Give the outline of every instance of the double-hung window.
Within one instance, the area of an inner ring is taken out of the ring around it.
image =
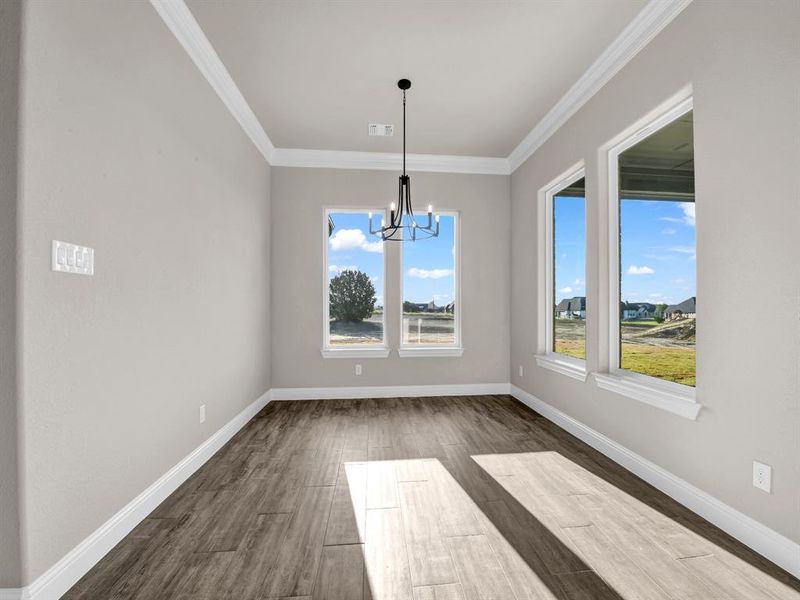
[[[323,221],[324,259],[323,279],[324,284],[323,345],[322,352],[325,357],[388,357],[385,333],[385,263],[384,242],[369,234],[369,212],[364,210],[327,209]]]
[[[697,315],[696,273],[696,235],[692,104],[688,98],[613,148],[609,154],[609,241],[610,283],[609,314],[609,375],[597,375],[598,385],[695,419],[700,406],[695,402],[696,360],[695,346]]]
[[[537,365],[583,380],[586,378],[585,358],[586,354],[586,291],[585,287],[586,229],[585,175],[583,165],[578,165],[541,190],[539,201],[540,242],[539,287],[539,346],[537,357]]]
[[[462,352],[460,324],[462,310],[459,294],[459,226],[458,213],[441,211],[438,215],[439,223],[439,236],[412,243],[404,242],[400,250],[402,254],[401,296],[402,300],[400,356],[460,356]]]

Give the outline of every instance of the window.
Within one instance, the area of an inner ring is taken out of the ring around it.
[[[585,218],[585,178],[581,178],[557,191],[552,199],[553,237],[552,243],[553,253],[553,272],[552,279],[553,331],[551,351],[580,359],[585,359],[585,330],[586,310],[585,281],[585,257],[586,241]]]
[[[369,234],[369,212],[362,210],[348,210],[333,209],[325,211],[323,230],[325,245],[324,277],[325,285],[324,308],[323,355],[330,357],[341,356],[388,356],[388,351],[385,344],[385,323],[384,302],[385,268],[384,243]]]
[[[417,243],[402,243],[402,291],[401,356],[442,355],[460,355],[460,309],[458,291],[458,216],[453,213],[439,213],[439,235]]]
[[[586,221],[585,180],[583,163],[579,163],[540,190],[537,209],[538,269],[538,346],[536,360],[538,365],[582,381],[586,380],[586,336],[585,332],[586,316],[585,268],[586,256]]]
[[[696,250],[693,139],[693,116],[690,103],[685,103],[663,119],[656,131],[638,135],[617,154],[615,200],[618,221],[617,293],[612,310],[616,330],[613,337],[612,364],[622,370],[693,388],[696,380],[695,342],[696,320]]]

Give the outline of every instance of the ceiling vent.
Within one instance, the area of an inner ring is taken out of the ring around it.
[[[378,137],[392,137],[394,132],[394,124],[381,124],[369,123],[369,136]]]

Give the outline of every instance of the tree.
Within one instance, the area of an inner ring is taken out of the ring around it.
[[[660,323],[664,322],[665,318],[665,312],[668,305],[660,303],[656,304],[656,308],[654,318],[656,322]]]
[[[370,317],[374,310],[376,299],[375,289],[367,274],[356,270],[345,270],[333,278],[330,282],[330,299],[329,304],[330,316],[334,319],[340,321],[361,321]]]

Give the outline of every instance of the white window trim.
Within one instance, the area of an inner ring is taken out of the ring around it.
[[[331,346],[330,341],[329,306],[329,278],[328,269],[329,265],[328,254],[329,249],[328,218],[331,213],[349,213],[358,214],[372,212],[378,215],[385,214],[385,208],[355,207],[335,207],[323,207],[322,230],[323,272],[322,299],[323,311],[322,315],[323,341],[321,349],[321,353],[324,358],[343,358],[347,359],[360,358],[387,358],[390,352],[387,342],[387,318],[386,299],[387,249],[384,241],[382,286],[383,308],[382,318],[383,336],[383,344],[350,344],[345,347],[341,346]]]
[[[585,163],[580,161],[539,190],[537,201],[538,245],[537,257],[538,263],[538,335],[535,359],[538,366],[583,381],[587,378],[586,360],[554,352],[554,308],[553,304],[555,283],[554,278],[554,233],[553,224],[554,196],[568,186],[585,177]],[[586,214],[585,210],[584,227],[587,232]],[[584,279],[587,264],[584,258]]]
[[[404,269],[402,247],[399,253],[399,322],[399,346],[398,353],[400,357],[408,358],[415,357],[460,357],[463,353],[461,324],[463,311],[461,288],[461,220],[459,211],[447,210],[437,210],[437,215],[454,217],[454,238],[455,254],[454,259],[455,263],[454,276],[455,311],[454,318],[454,343],[450,345],[403,345],[403,304],[404,300],[403,291]]]
[[[619,327],[620,277],[618,159],[621,153],[694,108],[692,96],[682,94],[656,116],[642,125],[633,129],[632,133],[610,148],[607,155],[608,181],[608,275],[609,279],[608,312],[608,339],[609,360],[608,373],[595,373],[595,382],[600,387],[695,421],[702,406],[697,401],[695,388],[622,369],[619,363]]]

